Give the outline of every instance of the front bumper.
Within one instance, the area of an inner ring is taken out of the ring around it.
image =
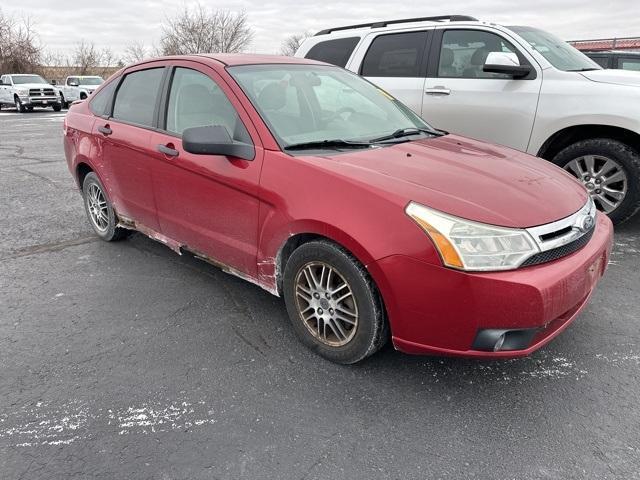
[[[447,355],[471,357],[511,357],[526,356],[549,342],[569,325],[583,309],[607,266],[613,242],[613,227],[607,216],[598,213],[595,231],[590,241],[580,250],[556,261],[510,271],[486,273],[467,273],[424,262],[407,256],[395,255],[379,260],[369,267],[381,291],[389,318],[394,346],[405,353]],[[524,347],[516,350],[487,351],[474,349],[479,332],[486,329],[533,330]]]
[[[31,97],[27,96],[19,96],[20,100],[24,106],[44,106],[61,105],[61,101],[60,97],[54,96],[35,96]]]

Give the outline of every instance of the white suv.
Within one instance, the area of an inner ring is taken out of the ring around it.
[[[626,220],[640,208],[640,72],[606,70],[563,41],[546,32],[528,27],[506,27],[463,16],[442,16],[378,22],[323,30],[303,43],[295,55],[342,66],[367,78],[406,104],[432,124],[441,129],[515,148],[552,161],[582,180],[600,209],[604,211],[617,223]],[[535,182],[536,172],[532,171],[531,176],[522,181]]]

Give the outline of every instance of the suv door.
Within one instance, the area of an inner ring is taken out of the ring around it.
[[[94,138],[98,138],[103,165],[110,175],[104,179],[116,212],[122,217],[126,217],[145,227],[158,232],[159,228],[152,189],[150,140],[152,131],[156,123],[157,105],[166,68],[162,64],[146,65],[125,73],[117,88],[112,108],[107,118],[100,118],[94,123],[93,132]]]
[[[390,93],[420,115],[422,108],[422,93],[424,85],[426,70],[426,61],[425,56],[432,31],[424,30],[377,35],[373,38],[364,56],[358,73]]]
[[[262,152],[256,131],[238,100],[223,79],[211,68],[195,62],[174,62],[175,67],[167,84],[158,130],[151,135],[153,150],[153,175],[157,209],[162,233],[186,248],[253,277],[256,273],[257,242],[259,210],[258,189],[262,158]],[[224,125],[233,139],[255,146],[255,158],[251,161],[219,155],[193,154],[183,150],[181,139],[182,132],[189,127]]]
[[[481,29],[461,28],[448,28],[435,30],[425,87],[422,116],[433,125],[444,130],[526,151],[534,123],[542,78],[542,74],[537,64],[525,55],[509,40],[501,34]],[[515,54],[521,64],[527,64],[533,67],[532,73],[525,78],[516,79],[508,75],[483,72],[483,66],[488,54],[495,51]]]

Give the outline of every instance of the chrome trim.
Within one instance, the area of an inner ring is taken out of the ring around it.
[[[578,239],[595,227],[596,221],[596,207],[591,197],[590,197],[585,205],[575,213],[563,219],[547,224],[535,227],[525,229],[533,238],[540,250],[542,252],[557,248],[572,242]],[[567,229],[569,227],[572,229],[565,234],[546,241],[541,239],[541,236]]]

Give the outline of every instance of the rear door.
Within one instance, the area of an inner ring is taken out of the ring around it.
[[[259,179],[263,155],[257,132],[237,98],[221,76],[210,67],[196,62],[174,62],[175,67],[167,82],[165,99],[161,112],[158,131],[151,133],[151,142],[153,149],[153,175],[157,209],[162,233],[189,249],[255,278],[256,267],[259,204],[258,195]],[[252,161],[221,155],[197,155],[184,151],[180,135],[189,127],[223,125],[234,140],[255,145],[255,157]]]
[[[8,81],[8,76],[4,75],[0,77],[0,103],[9,103],[8,97],[7,93],[8,89],[7,85]]]
[[[444,130],[526,151],[534,123],[542,79],[542,72],[536,63],[503,34],[478,28],[440,28],[434,33],[427,77],[423,94],[424,99],[422,115],[431,125]],[[515,79],[511,76],[484,72],[483,66],[488,54],[496,51],[516,54],[520,63],[531,65],[534,72],[522,79]]]
[[[427,63],[426,56],[432,32],[431,30],[423,30],[392,33],[368,37],[369,45],[360,64],[358,73],[377,85],[408,106],[420,116],[422,112],[423,93]]]
[[[93,135],[100,139],[102,161],[107,172],[106,185],[117,212],[120,216],[133,220],[138,224],[156,231],[159,229],[152,186],[151,171],[152,154],[150,150],[151,134],[155,124],[160,93],[166,69],[164,64],[159,62],[136,67],[125,73],[116,90],[111,112],[108,118],[99,118],[94,125]]]

